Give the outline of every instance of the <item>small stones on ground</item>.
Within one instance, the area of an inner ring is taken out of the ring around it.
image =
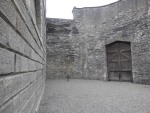
[[[39,109],[39,113],[150,113],[150,86],[148,85],[135,84],[131,83],[123,82],[107,82],[95,80],[84,80],[70,79],[68,83],[66,80],[47,80],[46,83],[45,93],[44,93],[42,101]]]

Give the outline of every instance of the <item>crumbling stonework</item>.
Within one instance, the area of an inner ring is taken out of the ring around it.
[[[1,0],[0,3],[0,113],[35,113],[38,109],[40,101],[45,85],[45,70],[46,58],[45,41],[46,33],[45,28],[46,30],[45,19],[45,0]]]
[[[116,41],[120,41],[131,42],[132,69],[133,83],[139,83],[150,84],[150,74],[149,76],[150,70],[150,44],[149,29],[150,25],[149,0],[122,0],[105,6],[97,7],[74,8],[73,10],[74,20],[72,20],[72,26],[70,33],[68,35],[68,39],[71,39],[68,47],[65,48],[73,50],[74,58],[72,66],[72,74],[70,74],[72,78],[76,78],[93,79],[107,80],[108,78],[107,62],[106,45]],[[56,40],[56,43],[59,43],[57,39],[60,35],[56,33],[57,37],[53,36],[55,33],[48,33],[47,38],[47,47],[51,46],[53,47],[50,49],[48,47],[47,49],[49,55],[49,50],[51,55],[55,54],[56,46],[60,49],[61,48],[63,52],[65,49],[56,44],[53,46],[49,43],[53,40]],[[53,78],[57,78],[57,73],[60,79],[65,77],[60,77],[66,73],[62,74],[60,70],[58,74],[58,72],[53,68]],[[60,65],[63,57],[58,58],[54,59],[57,63],[60,59],[60,63],[56,64],[60,66]],[[51,62],[51,65],[55,65],[55,62]],[[64,45],[60,40],[59,42],[60,44]],[[59,68],[68,72],[61,67]],[[52,19],[49,19],[48,23],[49,23]],[[52,76],[51,74],[46,77]],[[53,26],[57,27],[55,25],[55,24],[55,22]],[[48,55],[47,59],[50,58]],[[50,62],[48,60],[47,64]],[[60,26],[60,28],[64,28]],[[65,61],[64,64],[65,66]]]

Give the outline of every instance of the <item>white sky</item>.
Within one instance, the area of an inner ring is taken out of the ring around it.
[[[117,0],[45,0],[47,1],[46,6],[47,4],[47,12],[46,16],[50,18],[60,18],[71,19],[73,18],[72,11],[73,7],[76,6],[78,8],[85,7],[89,7],[100,6],[108,4],[114,2],[119,1]]]

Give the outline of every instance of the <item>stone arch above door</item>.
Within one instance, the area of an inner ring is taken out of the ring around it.
[[[117,41],[127,42],[131,43],[131,39],[129,38],[125,38],[119,37],[121,38],[116,37],[114,38],[109,38],[105,40],[105,45],[108,45]]]

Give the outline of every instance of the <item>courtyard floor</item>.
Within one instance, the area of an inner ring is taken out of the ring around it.
[[[109,82],[94,80],[84,80],[72,79],[68,82],[67,80],[47,80],[46,82],[46,86],[42,101],[39,109],[39,113],[150,113],[150,85],[143,85],[124,82]]]

